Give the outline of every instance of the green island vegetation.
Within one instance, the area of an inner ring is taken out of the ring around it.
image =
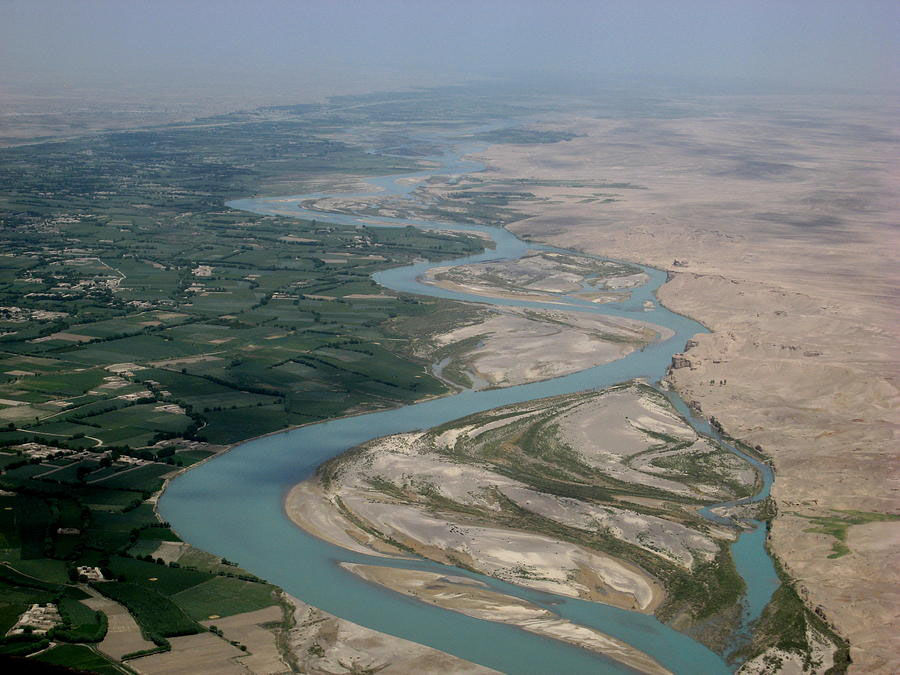
[[[439,260],[479,252],[485,244],[478,238],[406,228],[353,227],[288,217],[256,215],[227,208],[227,200],[252,195],[308,191],[312,181],[336,181],[416,170],[415,161],[372,153],[330,137],[335,130],[411,112],[412,101],[398,101],[395,111],[375,101],[345,114],[319,106],[276,107],[171,125],[0,149],[0,534],[0,655],[38,654],[42,661],[98,672],[123,672],[96,649],[107,635],[108,615],[82,602],[104,597],[126,607],[155,652],[170,648],[169,638],[208,630],[198,622],[278,605],[278,589],[232,564],[187,546],[155,513],[151,502],[169,476],[240,441],[285,428],[362,411],[396,406],[450,391],[410,349],[411,337],[396,330],[403,322],[471,312],[461,304],[387,293],[370,279],[373,272],[424,258]],[[7,635],[30,606],[52,603],[60,616],[51,628]]]

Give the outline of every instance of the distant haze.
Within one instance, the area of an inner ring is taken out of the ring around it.
[[[449,83],[488,78],[558,77],[590,83],[609,78],[621,80],[644,78],[735,88],[897,90],[900,4],[897,0],[587,0],[444,0],[298,1],[163,0],[0,0],[0,84],[19,87],[120,88],[149,95],[162,90],[215,92],[231,88],[266,97],[309,99],[342,92]]]

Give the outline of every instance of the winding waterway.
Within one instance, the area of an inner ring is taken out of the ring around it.
[[[354,622],[436,648],[507,673],[632,673],[622,664],[575,647],[502,624],[484,621],[421,603],[363,581],[336,564],[342,560],[384,566],[387,560],[350,552],[310,536],[293,525],[284,512],[283,501],[289,489],[312,474],[320,463],[350,448],[377,437],[431,427],[487,409],[538,398],[607,387],[639,377],[656,383],[690,336],[706,330],[699,324],[658,305],[654,292],[667,280],[665,272],[642,266],[650,280],[623,302],[598,305],[583,300],[566,309],[639,319],[672,329],[673,336],[611,363],[547,381],[501,389],[465,392],[400,408],[325,422],[250,441],[174,479],[158,502],[161,515],[192,545],[232,560],[313,606]],[[597,629],[633,645],[676,673],[727,673],[730,669],[723,660],[704,646],[649,616],[608,606],[529,590],[491,578],[425,561],[390,561],[391,566],[470,576],[496,590],[534,602],[569,620]],[[396,291],[490,304],[562,308],[558,305],[470,296],[420,283],[417,278],[431,267],[518,258],[539,246],[523,242],[504,229],[463,224],[377,217],[378,224],[472,231],[487,234],[495,243],[495,249],[457,260],[417,264],[380,272],[373,277],[379,284]],[[755,530],[744,533],[732,547],[736,564],[748,587],[740,635],[745,635],[777,586],[777,578],[764,546],[764,526],[754,522]],[[289,215],[352,225],[373,225],[369,217],[327,213],[300,208],[301,202],[327,195],[312,194],[274,199],[244,199],[228,203],[230,207],[265,214]],[[478,171],[481,167],[460,157],[473,147],[456,143],[456,153],[442,156],[440,169],[368,180],[378,194],[408,194],[414,187],[402,179]],[[767,466],[727,445],[757,468],[763,478],[761,492],[743,501],[757,501],[767,496],[773,475]],[[718,437],[705,421],[694,418],[676,394],[667,395],[698,432]],[[705,508],[703,514],[714,521],[722,518]]]

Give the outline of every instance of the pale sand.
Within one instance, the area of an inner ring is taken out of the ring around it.
[[[603,317],[577,312],[523,309],[511,307],[489,309],[475,322],[443,333],[421,336],[417,351],[423,353],[450,348],[452,362],[460,364],[484,387],[504,387],[550,379],[614,361],[649,343],[670,337],[672,333],[669,329],[644,322],[616,317]],[[478,337],[478,342],[457,350],[453,346],[471,340]],[[496,298],[502,294],[492,289],[491,294]]]
[[[297,525],[321,538],[357,552],[403,553],[384,542],[388,539],[431,559],[451,564],[462,564],[513,583],[568,596],[585,598],[639,611],[653,612],[665,596],[660,585],[643,570],[600,552],[535,533],[486,524],[498,506],[494,497],[498,492],[524,510],[587,532],[601,529],[690,570],[698,560],[708,561],[718,552],[719,542],[733,541],[735,532],[714,526],[700,532],[673,521],[635,512],[624,506],[602,506],[540,492],[478,464],[449,459],[458,443],[480,442],[482,436],[551,412],[563,438],[582,454],[582,460],[621,480],[650,485],[678,494],[727,499],[729,494],[717,494],[714,487],[657,477],[649,464],[643,470],[630,466],[634,455],[651,455],[661,432],[689,442],[676,452],[703,454],[715,450],[652,396],[635,386],[596,394],[528,402],[501,411],[501,418],[430,433],[398,434],[367,443],[358,453],[345,456],[327,486],[317,475],[292,489],[285,502],[286,513]],[[469,522],[465,517],[434,513],[422,504],[404,502],[372,488],[373,476],[390,482],[402,493],[413,495],[426,488],[453,502],[483,511],[486,521]],[[719,468],[736,481],[752,484],[756,475],[738,460],[726,455]],[[600,431],[605,442],[596,443]]]
[[[365,522],[368,528],[383,532],[422,556],[448,564],[460,560],[484,573],[524,586],[569,597],[583,598],[651,614],[664,598],[663,590],[654,579],[635,566],[577,545],[557,541],[545,536],[500,528],[466,526],[462,529],[453,523],[431,516],[419,509],[370,501],[354,492],[341,495],[342,501],[358,520]],[[351,550],[368,554],[402,556],[402,551],[369,534],[341,514],[332,498],[315,477],[292,489],[285,501],[285,512],[295,524],[314,536]]]
[[[462,526],[431,516],[419,509],[378,502],[371,502],[354,492],[340,495],[343,502],[368,527],[385,533],[422,556],[448,564],[460,560],[484,573],[524,586],[565,596],[583,598],[651,614],[665,597],[659,583],[637,567],[598,552],[541,535],[500,528]],[[314,536],[351,550],[364,553],[399,556],[402,552],[366,532],[341,515],[332,499],[317,479],[313,478],[293,488],[285,501],[285,511],[294,523]]]
[[[294,606],[294,625],[289,632],[287,639],[296,671],[318,675],[343,673],[374,672],[401,675],[416,673],[440,673],[450,675],[486,675],[498,672],[432,648],[370,629],[331,615],[290,596],[285,596]]]
[[[285,513],[293,523],[305,531],[320,539],[349,550],[370,555],[381,555],[389,558],[391,553],[403,557],[402,552],[379,539],[363,531],[342,515],[328,496],[319,481],[314,477],[293,487],[284,500]]]
[[[470,283],[460,283],[449,280],[435,280],[432,274],[420,276],[417,280],[427,285],[431,285],[453,291],[480,296],[515,300],[523,302],[541,302],[563,306],[572,306],[576,304],[564,298],[546,293],[533,293],[506,291],[498,289],[488,284]],[[433,268],[430,272],[437,273],[451,268]]]
[[[367,580],[434,605],[484,620],[514,625],[533,633],[570,643],[621,662],[643,673],[663,674],[669,672],[648,655],[619,640],[600,632],[560,618],[551,612],[525,600],[487,589],[480,583],[464,577],[450,577],[435,573],[359,564],[341,563],[342,567]]]

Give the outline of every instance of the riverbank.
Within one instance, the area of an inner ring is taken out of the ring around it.
[[[323,675],[344,672],[374,672],[401,675],[405,673],[446,673],[450,675],[492,675],[498,671],[475,664],[423,645],[369,629],[317,609],[292,596],[286,596],[292,610],[291,625],[286,631],[283,644],[296,671],[313,675]]]

